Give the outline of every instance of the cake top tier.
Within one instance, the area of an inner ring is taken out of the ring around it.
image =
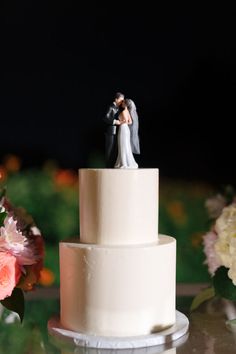
[[[80,169],[79,172],[80,236],[81,242],[86,243],[109,245],[125,245],[153,243],[157,241],[158,229],[158,169]]]

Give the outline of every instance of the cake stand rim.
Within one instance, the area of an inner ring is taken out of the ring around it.
[[[142,348],[146,347],[166,345],[168,343],[174,342],[184,336],[188,332],[189,326],[189,321],[186,315],[176,309],[176,321],[174,325],[163,330],[158,332],[147,335],[136,336],[122,337],[101,336],[91,335],[70,330],[63,328],[60,322],[59,316],[55,316],[51,317],[48,321],[48,330],[51,335],[58,337],[62,339],[66,339],[72,342],[75,346],[82,347],[102,349],[121,349]]]

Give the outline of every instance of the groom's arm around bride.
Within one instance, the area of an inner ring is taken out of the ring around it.
[[[125,96],[121,93],[116,93],[115,98],[114,96],[114,101],[108,108],[103,120],[106,125],[105,137],[106,167],[111,168],[113,168],[117,155],[117,128],[120,124],[120,122],[118,118],[119,114],[119,106],[122,101],[123,101],[124,97]]]

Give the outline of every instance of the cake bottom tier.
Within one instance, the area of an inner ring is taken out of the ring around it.
[[[174,324],[175,320],[176,252],[176,242],[174,238],[160,234],[158,243],[152,245],[113,247],[64,242],[60,242],[60,313],[61,323],[65,328],[82,333],[103,336],[134,336],[145,335],[159,331]]]

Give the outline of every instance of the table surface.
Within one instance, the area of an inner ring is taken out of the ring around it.
[[[127,350],[106,350],[77,347],[66,341],[49,335],[47,329],[47,323],[50,318],[59,313],[59,294],[58,289],[54,289],[42,290],[26,297],[26,306],[24,322],[21,324],[17,321],[11,323],[13,319],[12,314],[5,311],[1,313],[0,328],[0,354],[4,353],[25,354],[51,354],[55,353],[66,354],[78,353],[97,354],[111,354],[107,352],[126,354],[189,354],[193,353],[210,354],[218,353],[222,354],[226,354],[236,353],[236,327],[228,325],[227,321],[236,317],[236,304],[226,300],[215,299],[202,304],[195,312],[190,313],[189,309],[193,297],[187,286],[183,287],[183,291],[177,291],[176,308],[187,316],[190,322],[189,333],[175,342],[169,343],[164,346],[159,346],[139,349]]]

